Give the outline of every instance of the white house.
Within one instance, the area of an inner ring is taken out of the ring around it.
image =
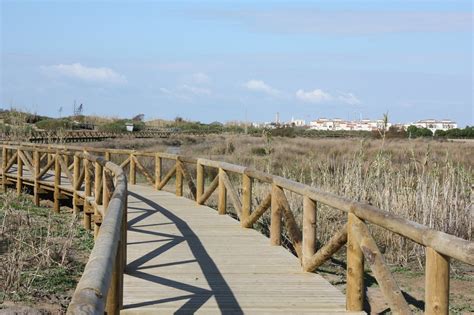
[[[315,130],[324,130],[345,131],[349,131],[353,130],[358,131],[373,131],[380,130],[384,129],[384,121],[380,119],[376,120],[363,119],[358,121],[346,121],[339,118],[332,119],[322,118],[318,119],[310,122],[310,129]],[[388,122],[385,129],[387,129],[392,125]]]
[[[449,119],[438,120],[432,119],[427,119],[423,120],[420,120],[410,125],[414,125],[419,128],[426,128],[430,130],[434,133],[437,130],[441,130],[445,131],[451,129],[457,128],[457,123]]]
[[[295,119],[292,117],[290,124],[290,125],[294,125],[296,127],[302,127],[306,126],[306,121],[301,119]]]

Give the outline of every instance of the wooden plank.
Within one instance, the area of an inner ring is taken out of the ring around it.
[[[220,176],[224,177],[222,179],[226,189],[229,193],[230,194],[230,198],[238,216],[240,219],[242,216],[242,205],[239,198],[237,193],[230,180],[226,172],[222,171]]]
[[[398,314],[411,314],[411,311],[398,285],[392,275],[387,265],[386,265],[382,255],[370,233],[366,225],[359,218],[352,223],[351,228],[359,246],[363,253],[366,261],[367,261],[380,287],[382,292],[390,307],[391,312]]]
[[[218,187],[219,181],[219,175],[217,175],[213,180],[210,185],[207,191],[206,190],[200,198],[198,198],[197,203],[200,205],[204,204],[205,202],[212,194],[216,189]],[[204,183],[203,184],[204,186]]]
[[[449,314],[449,279],[450,259],[447,257],[437,252],[433,249],[428,247],[426,250],[426,265],[425,288],[425,300],[426,304],[425,308],[425,312],[429,314]]]
[[[124,280],[124,306],[130,314],[151,310],[151,314],[160,312],[173,313],[179,310],[191,313],[225,312],[252,313],[256,310],[272,313],[277,309],[283,314],[292,314],[302,312],[322,314],[326,312],[345,312],[345,299],[343,295],[319,275],[303,272],[299,260],[283,247],[269,246],[267,237],[252,229],[242,229],[237,221],[228,216],[219,216],[216,210],[199,205],[188,199],[178,198],[167,192],[157,191],[150,187],[136,185],[129,187],[133,194],[129,198],[129,205],[133,205],[128,214],[129,224],[127,258],[128,265]]]

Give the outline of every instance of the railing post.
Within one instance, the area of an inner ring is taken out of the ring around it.
[[[309,271],[307,267],[308,260],[315,254],[316,246],[316,238],[317,206],[316,202],[308,197],[304,195],[303,204],[303,238],[302,242],[303,250],[303,259],[302,259],[304,271]]]
[[[60,155],[57,151],[54,157],[54,168],[55,166],[54,175],[54,202],[54,206],[53,208],[55,212],[59,213],[60,209],[60,190],[59,186],[61,185],[61,166],[59,161]]]
[[[95,169],[94,190],[94,198],[97,205],[101,205],[102,204],[102,200],[101,196],[102,192],[102,183],[103,179],[102,176],[103,172],[102,167],[99,162],[95,162]],[[97,238],[99,232],[100,226],[101,225],[96,222],[94,222],[94,237]],[[94,217],[96,218],[100,215],[96,208],[95,210],[94,208]]]
[[[39,182],[39,178],[38,178],[40,171],[40,153],[39,153],[36,148],[34,152],[33,150],[33,160],[34,164],[33,166],[34,172],[33,176],[34,180],[34,187],[33,191],[34,195],[34,204],[39,207],[40,203],[39,191],[40,189]]]
[[[218,174],[219,178],[218,183],[218,213],[222,215],[226,214],[227,197],[226,188],[224,182],[223,176],[225,171],[221,168],[219,168]]]
[[[242,174],[242,208],[241,223],[242,227],[246,219],[250,216],[252,200],[252,178],[245,174]]]
[[[133,153],[130,154],[129,172],[129,183],[133,185],[137,184],[136,183],[136,167],[134,157],[135,157]]]
[[[102,191],[102,203],[104,211],[107,209],[110,199],[110,193],[108,183],[108,174],[106,168],[103,168],[102,182],[103,186]]]
[[[182,196],[183,194],[183,175],[182,170],[181,163],[178,158],[176,161],[176,182],[175,180],[176,188],[176,196]]]
[[[161,181],[162,162],[162,158],[160,157],[158,153],[156,153],[155,156],[155,189],[159,190],[158,189]]]
[[[8,150],[6,146],[4,145],[2,148],[2,184],[3,192],[5,193],[7,189],[7,182],[6,169],[8,161]]]
[[[17,189],[17,195],[19,195],[22,193],[23,179],[22,181],[23,171],[23,162],[20,156],[20,148],[17,148]]]
[[[425,254],[426,255],[425,296],[425,314],[449,314],[449,288],[450,258],[439,253],[427,246]]]
[[[271,211],[270,234],[270,241],[271,245],[276,246],[281,245],[281,208],[279,202],[278,194],[281,192],[281,188],[274,184],[272,184],[271,205]]]
[[[347,228],[348,232],[347,249],[347,271],[346,278],[347,276],[346,295],[346,309],[349,311],[363,311],[364,293],[364,259],[362,250],[361,250],[353,231],[352,226],[354,224],[359,220],[353,213],[348,213],[348,223]]]
[[[73,161],[73,212],[76,214],[80,213],[79,212],[79,206],[78,208],[79,198],[77,192],[80,189],[79,185],[80,169],[80,157],[76,154],[74,154]]]
[[[110,161],[111,157],[111,153],[109,151],[105,151],[104,154],[104,159],[108,161]]]
[[[196,168],[196,201],[198,201],[200,199],[204,192],[204,166],[198,162],[197,161]]]
[[[91,195],[92,191],[91,178],[89,170],[89,160],[85,157],[83,161],[84,168],[84,172],[85,172],[84,176],[85,196],[84,201],[83,216],[83,220],[84,228],[88,230],[91,230],[91,222],[90,205],[88,199]]]

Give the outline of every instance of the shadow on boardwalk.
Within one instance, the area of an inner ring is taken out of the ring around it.
[[[218,306],[221,311],[227,310],[232,310],[232,314],[243,314],[242,310],[236,298],[214,262],[206,251],[198,237],[190,228],[187,223],[169,211],[151,200],[130,191],[129,196],[134,198],[147,205],[151,208],[136,208],[129,206],[129,210],[136,210],[144,213],[128,221],[128,230],[134,232],[151,234],[160,238],[149,242],[156,242],[158,247],[129,263],[126,268],[126,272],[129,276],[136,277],[157,284],[184,291],[190,293],[183,295],[164,299],[152,300],[144,302],[124,305],[124,309],[134,308],[162,304],[175,301],[184,300],[188,300],[174,313],[194,313],[212,297],[214,297]],[[162,277],[152,274],[146,272],[147,269],[163,267],[197,262],[209,285],[211,290],[206,289]],[[186,241],[195,259],[172,262],[172,263],[150,265],[144,266],[144,264],[182,243]],[[155,213],[160,213],[172,222],[168,223],[154,224],[157,225],[163,225],[174,224],[182,235],[187,237],[179,236],[142,229],[144,227],[150,225],[139,225],[147,218]],[[139,243],[128,243],[128,246],[133,245]],[[160,245],[161,241],[165,244]]]

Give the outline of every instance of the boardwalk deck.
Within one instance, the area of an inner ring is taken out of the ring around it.
[[[270,246],[267,238],[254,230],[241,228],[235,220],[228,216],[219,216],[215,210],[208,207],[196,205],[193,201],[147,187],[135,185],[130,187],[128,220],[129,224],[127,254],[127,266],[124,284],[124,313],[128,314],[185,313],[211,313],[240,314],[245,313],[272,314],[279,313],[284,314],[307,313],[315,314],[345,312],[345,296],[318,274],[302,272],[298,259],[282,247]]]
[[[213,208],[197,205],[194,201],[163,191],[157,191],[151,187],[139,185],[129,185],[128,209],[127,264],[124,280],[124,291],[123,314],[192,314],[328,314],[347,313],[344,295],[318,274],[303,272],[298,259],[281,246],[270,246],[270,240],[253,229],[244,229],[231,217],[219,214]],[[30,172],[25,170],[23,176],[24,184],[28,185],[33,181]],[[16,169],[15,165],[6,175],[15,183]],[[70,184],[67,177],[62,176],[62,188],[68,188]],[[45,175],[44,183],[51,182],[54,177]]]

